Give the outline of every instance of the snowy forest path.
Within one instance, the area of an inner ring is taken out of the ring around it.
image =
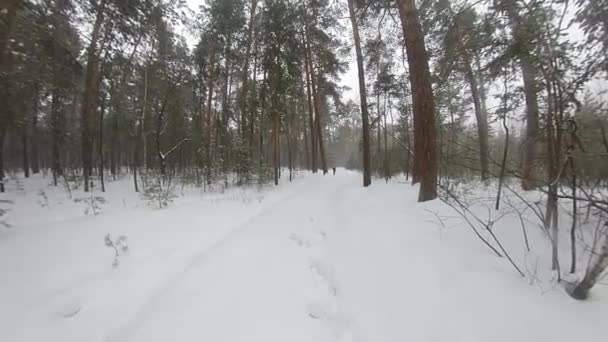
[[[146,302],[137,310],[136,314],[106,336],[106,342],[185,340],[193,339],[236,341],[244,340],[337,341],[335,318],[328,327],[326,320],[311,319],[311,309],[315,300],[322,297],[319,293],[321,286],[332,288],[329,268],[322,257],[316,259],[296,242],[307,243],[297,237],[316,235],[317,240],[310,250],[320,248],[327,232],[335,230],[335,220],[330,213],[335,212],[336,194],[345,186],[352,183],[353,178],[346,175],[342,177],[324,176],[314,177],[314,181],[291,185],[295,188],[289,195],[277,201],[235,228],[227,235],[209,248],[202,250],[185,263],[182,269],[151,294]],[[331,295],[326,292],[326,298],[331,300]],[[281,326],[273,326],[280,321]],[[227,326],[230,321],[234,326]]]

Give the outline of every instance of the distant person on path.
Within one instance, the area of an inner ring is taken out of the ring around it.
[[[332,169],[333,171],[333,175],[337,174],[336,173],[336,167],[333,167]]]

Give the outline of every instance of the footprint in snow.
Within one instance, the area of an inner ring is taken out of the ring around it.
[[[302,237],[295,234],[291,234],[290,237],[291,240],[299,246],[302,247],[309,248],[313,245],[309,241]]]
[[[337,313],[335,309],[330,309],[329,306],[318,302],[312,302],[307,307],[307,314],[312,319],[324,321],[332,331],[334,338],[337,342],[351,342],[355,340],[352,332],[352,321],[347,317]]]
[[[63,318],[68,319],[73,317],[80,313],[82,309],[82,303],[78,300],[74,300],[68,301],[61,304],[55,311],[56,315]]]
[[[334,271],[332,267],[318,260],[313,260],[310,264],[310,269],[316,276],[322,282],[326,285],[330,293],[335,297],[338,293],[338,289],[336,283],[334,279]]]
[[[328,309],[327,310],[326,306],[320,303],[312,302],[314,303],[309,303],[307,306],[307,312],[308,316],[314,319],[328,320],[332,315]]]

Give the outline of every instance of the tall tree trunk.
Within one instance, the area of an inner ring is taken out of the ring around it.
[[[62,89],[60,89],[59,85],[55,84],[52,91],[51,114],[52,147],[51,156],[51,165],[53,176],[53,181],[55,187],[58,183],[57,178],[63,175],[63,171],[61,163],[61,146],[63,145],[64,115]]]
[[[397,0],[407,53],[414,111],[414,164],[415,174],[421,182],[419,197],[418,201],[427,201],[437,198],[437,163],[435,115],[435,107],[427,55],[422,30],[415,5],[414,0]]]
[[[212,109],[215,75],[215,61],[213,57],[212,58],[210,64],[208,91],[206,114],[206,129],[207,127],[205,146],[206,153],[207,171],[206,177],[207,179],[207,184],[211,184],[211,164],[212,160],[211,156],[212,134],[213,136],[212,121]]]
[[[252,89],[254,96],[253,102],[250,109],[249,128],[249,140],[248,138],[249,146],[249,154],[253,162],[254,148],[255,124],[256,118],[258,98],[256,89],[257,79],[258,64],[257,55],[257,42],[254,42],[254,63],[253,70]]]
[[[601,277],[601,276],[608,267],[608,230],[605,222],[604,226],[599,228],[601,232],[598,238],[598,241],[594,242],[594,246],[599,246],[597,250],[593,251],[588,267],[582,280],[572,288],[568,290],[569,293],[573,298],[581,300],[587,299],[589,294],[590,289],[594,286]]]
[[[261,100],[262,101],[261,106],[261,113],[260,117],[258,141],[259,155],[259,162],[260,172],[263,172],[262,168],[264,161],[265,157],[264,152],[264,124],[266,115],[266,90],[267,76],[267,72],[265,69],[263,75],[263,80],[262,84],[264,85],[262,89]]]
[[[383,113],[383,117],[384,121],[383,126],[384,151],[383,158],[383,166],[385,178],[385,182],[387,182],[387,184],[390,177],[389,162],[389,157],[387,129],[387,112],[386,105],[387,97],[385,92],[384,96]]]
[[[142,178],[144,191],[146,190],[147,184],[147,178],[146,176],[148,168],[147,157],[147,142],[146,119],[146,114],[148,98],[148,86],[149,88],[148,79],[148,68],[147,64],[144,68],[144,95],[141,112],[140,123],[140,127],[142,146],[142,167],[140,170],[140,177]]]
[[[0,74],[10,71],[12,58],[11,45],[12,37],[15,31],[17,22],[17,11],[22,7],[22,0],[9,0],[0,4],[0,10],[6,19],[6,29],[0,31]],[[4,142],[11,114],[10,113],[9,105],[11,105],[11,101],[9,98],[9,89],[10,85],[3,76],[0,80],[0,192],[5,192],[4,177],[4,156],[3,154]]]
[[[15,32],[17,20],[17,11],[21,8],[22,4],[22,0],[7,0],[0,4],[0,10],[2,14],[6,16],[6,29],[0,31],[0,68],[5,69],[3,68],[8,67],[8,61],[10,57],[11,51],[10,53],[11,38]]]
[[[489,178],[489,155],[488,130],[487,115],[483,111],[480,91],[476,77],[472,68],[470,55],[464,46],[462,50],[462,55],[466,78],[469,84],[474,106],[477,125],[479,145],[479,151],[481,171],[481,177],[483,181]]]
[[[556,108],[554,105],[554,94],[549,80],[547,78],[547,91],[548,103],[546,116],[547,132],[547,153],[548,169],[547,167],[548,188],[547,205],[545,219],[545,230],[551,236],[552,250],[552,269],[560,273],[560,268],[558,251],[559,239],[557,220],[558,202],[558,185],[560,176],[559,167],[559,162],[558,137],[556,133],[561,128],[554,126],[554,117]]]
[[[317,173],[317,146],[315,130],[316,130],[315,122],[314,117],[314,109],[312,97],[311,82],[310,57],[308,46],[307,37],[305,42],[306,46],[304,53],[305,55],[305,72],[306,80],[307,100],[309,116],[310,137],[311,155],[311,169],[313,173]]]
[[[381,123],[382,123],[381,119],[380,104],[380,91],[378,90],[376,94],[376,120],[377,124],[376,137],[376,151],[375,166],[375,170],[378,175],[381,175],[381,165],[382,155],[381,132]],[[377,81],[379,81],[379,73],[377,73]]]
[[[87,49],[87,61],[84,86],[83,98],[81,108],[81,156],[83,165],[84,187],[85,192],[89,192],[89,179],[91,175],[92,165],[93,143],[91,118],[95,110],[98,95],[99,75],[99,51],[97,51],[101,33],[102,26],[105,19],[105,9],[107,0],[101,0],[97,9],[96,17],[91,36],[90,44]]]
[[[257,5],[258,0],[251,0],[251,9],[249,22],[249,26],[247,32],[246,51],[245,51],[243,71],[242,79],[241,102],[241,135],[243,138],[244,143],[246,138],[248,136],[244,133],[247,131],[247,104],[248,100],[247,97],[248,93],[249,69],[249,61],[253,39],[255,16]]]
[[[31,166],[33,174],[38,174],[40,169],[39,162],[39,148],[38,144],[39,140],[38,122],[39,110],[39,87],[37,83],[34,86],[33,113],[32,111],[32,128],[31,151]]]
[[[119,159],[117,154],[119,153],[117,148],[119,137],[119,113],[115,112],[113,116],[112,124],[113,130],[112,134],[113,138],[111,139],[110,146],[110,171],[114,180],[116,180],[117,171],[119,162],[116,160]]]
[[[321,111],[321,96],[320,83],[320,75],[318,72],[316,75],[314,64],[312,60],[312,54],[309,43],[308,49],[309,51],[309,65],[311,81],[311,87],[312,93],[315,112],[315,125],[316,133],[315,137],[318,143],[319,149],[319,156],[321,161],[321,165],[324,175],[327,174],[327,163],[324,145],[322,127],[321,118],[322,120]]]
[[[365,79],[364,63],[357,20],[357,18],[354,7],[354,0],[348,0],[349,12],[355,46],[356,55],[359,86],[359,91],[362,121],[362,135],[363,153],[362,157],[363,169],[363,186],[366,187],[371,185],[370,143],[370,138],[369,117]]]
[[[101,101],[101,107],[99,113],[99,136],[98,147],[99,169],[99,175],[101,187],[101,191],[105,193],[104,170],[104,156],[103,152],[104,140],[104,133],[103,126],[106,101],[105,94]]]
[[[272,126],[273,154],[273,160],[274,180],[274,184],[277,185],[279,184],[279,147],[280,133],[279,135],[280,124],[279,113],[273,110],[272,116],[273,128]]]
[[[405,130],[406,144],[408,151],[407,150],[406,163],[406,180],[408,180],[410,175],[411,165],[411,159],[412,155],[411,150],[410,133],[409,116],[408,109],[406,109],[405,126]]]
[[[4,193],[5,191],[5,187],[4,180],[5,176],[4,165],[4,144],[6,133],[6,132],[5,128],[0,126],[0,193]]]
[[[24,173],[25,178],[29,178],[30,173],[29,166],[29,159],[28,136],[28,128],[27,123],[25,123],[22,128],[21,134],[22,148],[22,166]]]
[[[526,190],[530,190],[540,185],[540,178],[536,170],[538,166],[536,162],[539,142],[539,112],[537,94],[537,88],[534,69],[532,64],[527,57],[523,57],[521,63],[526,103],[526,130],[525,149],[523,165],[523,174],[522,187]]]
[[[537,157],[537,153],[539,149],[539,119],[540,115],[537,95],[538,87],[536,77],[538,73],[536,68],[533,64],[529,49],[527,46],[529,39],[529,29],[520,14],[519,9],[515,1],[511,1],[508,5],[507,12],[515,41],[522,47],[519,52],[519,58],[523,79],[526,108],[526,123],[525,144],[523,166],[522,188],[525,190],[530,190],[541,185],[541,178],[538,172]]]
[[[307,124],[305,119],[302,124],[303,129],[304,141],[304,147],[305,165],[306,169],[310,170],[311,168],[310,155],[308,139]]]
[[[133,178],[134,184],[134,188],[135,192],[139,192],[138,180],[137,179],[138,159],[139,153],[138,149],[139,141],[142,139],[137,139],[140,137],[136,137],[136,141],[133,145],[132,160]]]

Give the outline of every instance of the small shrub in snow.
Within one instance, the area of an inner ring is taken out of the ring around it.
[[[114,241],[109,233],[105,236],[104,241],[106,246],[113,249],[115,253],[114,258],[112,265],[113,267],[117,267],[119,264],[119,258],[124,255],[128,253],[129,248],[128,247],[127,238],[124,234],[120,236]]]
[[[21,193],[25,193],[25,190],[23,182],[17,175],[18,174],[11,174],[11,176],[10,177],[12,182],[14,182],[15,186],[17,192]]]
[[[102,205],[106,203],[106,198],[99,196],[93,196],[91,193],[91,196],[87,197],[75,198],[74,201],[76,203],[85,203],[84,215],[89,215],[91,214],[96,215],[100,213],[102,208]]]
[[[6,208],[0,207],[0,227],[10,228],[11,226],[10,224],[6,222],[6,220],[8,213],[10,210]],[[6,200],[0,200],[0,205],[5,204],[12,205],[13,203],[12,201]]]
[[[36,202],[42,207],[47,207],[49,206],[49,202],[48,197],[43,189],[40,189],[38,192],[38,196],[41,198]]]
[[[158,206],[159,209],[166,207],[177,197],[174,192],[174,185],[168,184],[163,187],[160,182],[151,182],[144,190],[141,195],[143,199],[147,202],[149,206]]]

